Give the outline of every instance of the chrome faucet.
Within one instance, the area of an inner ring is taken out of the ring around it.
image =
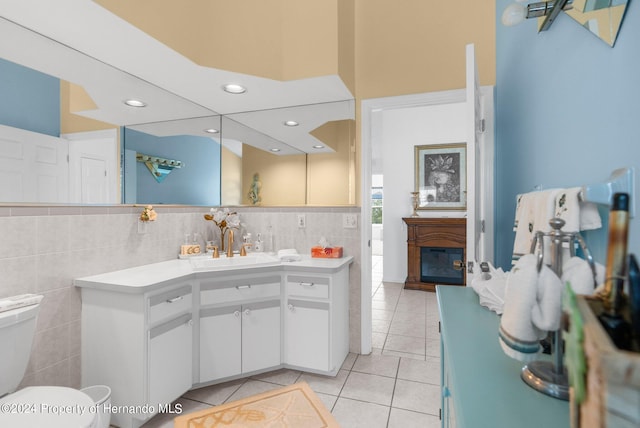
[[[228,232],[227,250],[226,255],[228,257],[233,257],[233,252],[232,247],[234,239],[234,234],[232,229],[229,229]]]

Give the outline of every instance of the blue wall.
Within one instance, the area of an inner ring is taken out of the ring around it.
[[[632,166],[640,174],[640,19],[640,2],[630,1],[615,47],[611,48],[563,13],[547,32],[538,34],[535,20],[528,20],[518,26],[506,27],[501,24],[500,17],[509,0],[496,0],[496,7],[496,233],[496,264],[509,269],[514,236],[512,229],[516,194],[534,190],[536,185],[544,188],[577,186],[606,180],[613,169]],[[597,260],[603,264],[606,244],[606,218],[601,231],[588,233],[587,240]],[[640,254],[640,212],[630,224],[629,252]],[[607,206],[601,211],[606,216]]]
[[[174,170],[163,179],[159,184],[142,162],[137,162],[137,202],[143,204],[161,204],[165,203],[194,205],[215,206],[220,205],[220,179],[221,149],[219,143],[210,138],[191,136],[159,137],[125,128],[124,134],[124,142],[125,148],[145,154],[182,161],[185,166]]]
[[[58,137],[60,133],[60,86],[59,79],[13,63],[0,58],[0,124]]]

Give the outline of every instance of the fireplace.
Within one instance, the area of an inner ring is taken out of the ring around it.
[[[465,257],[466,239],[466,218],[432,218],[413,217],[402,219],[408,226],[407,240],[408,262],[407,276],[404,288],[431,291],[435,291],[435,285],[465,285],[466,281]]]
[[[420,281],[424,283],[450,284],[453,285],[464,285],[464,269],[459,268],[460,263],[464,258],[464,248],[430,247],[420,247]]]

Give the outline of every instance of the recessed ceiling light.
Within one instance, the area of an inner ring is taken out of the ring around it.
[[[278,152],[281,150],[278,148],[271,148],[270,151],[273,152]]]
[[[125,104],[132,107],[146,107],[147,104],[144,102],[140,100],[134,99],[128,99],[124,101]]]
[[[232,94],[241,94],[246,92],[247,90],[245,87],[238,84],[225,84],[223,87],[224,91],[225,91]]]
[[[208,128],[210,129],[205,129],[204,132],[212,134],[216,134],[219,133],[219,130],[212,128]]]
[[[322,145],[321,145],[314,145],[313,148],[316,149],[322,149],[326,147]]]
[[[285,126],[294,127],[299,125],[299,123],[295,121],[291,120],[288,120],[284,122],[284,124]]]

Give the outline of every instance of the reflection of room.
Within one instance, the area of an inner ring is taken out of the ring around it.
[[[436,94],[465,87],[464,50],[467,43],[475,44],[481,85],[491,85],[496,100],[495,113],[495,199],[489,202],[497,216],[486,228],[496,244],[490,255],[498,266],[509,267],[512,245],[515,196],[539,186],[575,185],[601,180],[614,168],[628,164],[638,169],[637,120],[638,76],[640,69],[637,52],[639,10],[631,1],[614,49],[604,44],[563,13],[549,31],[539,35],[532,19],[517,28],[503,28],[498,22],[508,0],[487,3],[467,0],[453,4],[418,1],[398,2],[359,0],[244,2],[195,0],[188,9],[180,2],[142,0],[134,2],[25,0],[1,3],[0,15],[20,21],[18,10],[38,10],[37,19],[25,19],[22,25],[66,35],[66,43],[99,54],[92,41],[105,48],[114,47],[110,58],[119,70],[131,66],[143,75],[145,64],[163,64],[158,73],[146,75],[160,87],[177,89],[184,83],[194,86],[199,106],[223,96],[217,84],[202,85],[181,71],[182,61],[156,61],[156,44],[127,58],[127,45],[138,47],[127,22],[136,23],[143,38],[153,34],[202,69],[219,66],[250,78],[304,80],[310,76],[306,63],[321,70],[318,76],[334,75],[337,68],[348,69],[343,79],[355,99],[348,174],[325,175],[315,169],[314,163],[345,162],[340,147],[336,153],[271,154],[234,137],[237,147],[222,143],[221,204],[239,212],[245,227],[237,236],[273,229],[278,248],[293,248],[305,255],[324,233],[331,243],[344,244],[345,254],[355,255],[349,278],[350,356],[336,378],[327,379],[287,372],[236,380],[237,396],[288,381],[316,381],[342,427],[355,420],[368,427],[387,428],[440,425],[442,399],[439,319],[435,294],[403,289],[406,276],[406,232],[401,219],[411,213],[410,192],[414,190],[413,146],[468,141],[465,126],[458,121],[433,120],[429,106],[421,105],[421,94]],[[28,370],[23,386],[53,384],[81,388],[82,312],[80,295],[72,284],[73,279],[175,259],[185,234],[211,234],[211,224],[202,220],[209,206],[154,206],[159,218],[139,234],[138,219],[142,208],[129,205],[51,205],[3,203],[0,207],[0,270],[3,274],[0,297],[33,292],[45,295]],[[456,297],[448,322],[457,321],[457,345],[478,345],[462,355],[473,368],[449,402],[464,390],[476,406],[483,398],[467,383],[479,372],[495,373],[507,367],[515,381],[521,368],[503,362],[504,355],[495,353],[486,364],[478,356],[497,343],[495,328],[475,321],[485,309],[460,303]],[[68,111],[89,111],[79,92],[95,95],[65,78],[56,101],[34,100],[26,120],[53,115],[54,135],[89,131],[98,118],[78,116],[70,128]],[[371,190],[366,176],[384,172],[384,284],[380,272],[375,290],[361,280],[375,268],[365,259],[379,248],[378,236],[362,218]],[[262,201],[272,200],[269,165],[295,163],[284,187],[277,195],[284,206],[245,207],[249,185],[258,174]],[[233,98],[234,107],[223,111],[209,107],[185,117],[230,117],[241,110],[255,111],[274,106],[252,105],[257,90],[251,86],[243,99]],[[132,7],[138,15],[117,20],[124,31],[94,25],[92,11],[110,12],[100,5],[110,5],[112,9]],[[504,405],[500,412],[492,412],[486,425],[500,427],[499,416],[536,401],[530,390],[528,399],[505,406],[514,395],[493,402]],[[213,406],[214,387],[178,398],[182,404]],[[379,143],[385,170],[375,171],[364,156],[373,144]],[[344,207],[314,198],[327,189],[352,205]],[[539,424],[553,412],[531,411],[536,417],[506,425]],[[35,59],[54,58],[57,65],[68,63],[58,51],[45,49]],[[1,49],[25,50],[11,31]],[[320,28],[319,38],[290,37],[305,28]],[[630,248],[638,244],[638,218],[631,220]],[[356,229],[343,228],[344,216],[357,215]],[[150,422],[147,427],[171,427],[167,416]],[[187,169],[173,170],[158,186],[165,186]],[[475,406],[456,406],[461,422]],[[274,90],[263,98],[271,102],[285,102]],[[568,428],[568,422],[560,418],[544,426]],[[0,105],[0,116],[24,109]],[[468,115],[460,105],[450,111],[455,118]],[[554,78],[559,70],[575,70],[569,78]],[[103,128],[112,127],[119,137],[127,131],[100,121]],[[207,9],[192,21],[188,16],[203,5]],[[300,215],[306,215],[306,229],[296,225]],[[225,58],[235,41],[240,50]],[[601,256],[606,243],[601,239],[596,245]],[[310,184],[312,175],[319,177],[317,188]],[[188,162],[179,154],[164,157]],[[74,104],[55,113],[56,105]],[[339,44],[346,34],[352,45]],[[259,57],[260,71],[250,63]],[[163,155],[153,149],[141,153]],[[170,7],[174,16],[161,13]],[[101,32],[99,39],[86,36]]]

